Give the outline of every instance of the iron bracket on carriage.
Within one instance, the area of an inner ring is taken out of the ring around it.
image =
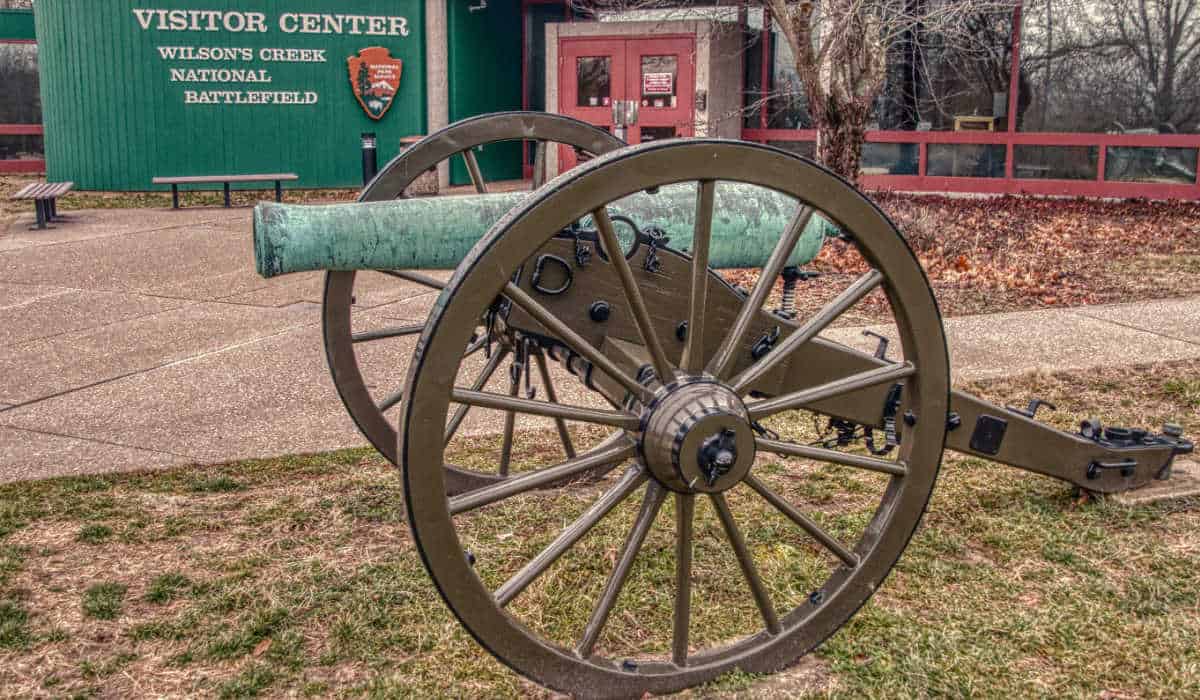
[[[1176,425],[1156,432],[1083,422],[1079,431],[1057,429],[1037,419],[1038,399],[1024,409],[999,406],[952,388],[942,319],[921,267],[892,223],[867,198],[814,163],[756,144],[705,139],[659,141],[632,148],[588,125],[556,115],[509,113],[469,119],[422,140],[386,167],[354,205],[302,206],[263,204],[255,212],[255,255],[264,277],[310,270],[328,271],[323,310],[328,361],[345,406],[371,443],[402,469],[410,524],[427,570],[453,612],[487,649],[518,671],[549,686],[580,695],[637,696],[686,688],[735,669],[769,673],[790,664],[844,624],[890,571],[920,520],[946,449],[1048,475],[1095,493],[1124,492],[1170,476],[1173,459],[1194,449]],[[640,490],[643,502],[580,638],[568,645],[527,624],[512,604],[617,506]],[[582,478],[597,480],[608,490],[534,557],[496,586],[478,571],[483,556],[462,524],[477,510]],[[657,653],[612,657],[600,641],[632,566],[669,496],[675,516],[676,577],[670,637]],[[695,505],[698,499],[711,503],[761,617],[760,631],[709,649],[689,642]],[[540,160],[557,144],[597,156],[529,193],[492,193],[473,167],[474,195],[405,199],[404,190],[418,174],[486,143],[533,140]],[[861,471],[882,478],[879,505],[854,541],[846,541],[782,495],[757,466],[767,454]],[[745,491],[780,512],[831,559],[826,579],[784,611],[777,608],[738,523],[735,494]],[[426,324],[361,329],[356,290],[365,276],[382,274],[427,287],[439,295]],[[447,464],[444,453],[473,408],[505,415],[495,468]],[[860,256],[862,269],[831,299],[814,300],[806,291],[810,264],[828,239]],[[562,461],[544,468],[517,469],[517,417],[547,419],[561,444]],[[417,336],[406,379],[369,377],[368,352],[374,343]],[[858,338],[868,349],[837,333],[839,318],[868,298],[891,319]],[[724,268],[762,268],[753,288],[739,291],[715,271]],[[575,426],[587,425],[608,436],[587,448]],[[786,417],[799,412],[814,418],[810,434]],[[456,270],[448,282],[416,270]]]

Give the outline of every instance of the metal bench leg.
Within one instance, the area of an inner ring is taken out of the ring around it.
[[[37,221],[36,225],[37,229],[45,229],[47,224],[46,219],[46,209],[42,200],[35,200],[36,219]]]
[[[275,183],[275,198],[277,203],[282,203],[282,187],[280,181],[276,180]]]
[[[180,209],[179,189],[177,184],[172,184],[172,203],[173,201],[172,209]]]
[[[224,204],[225,208],[231,208],[231,200],[230,183],[226,182],[224,185]]]

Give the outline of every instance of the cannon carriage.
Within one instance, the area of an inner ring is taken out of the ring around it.
[[[761,674],[786,667],[839,629],[880,586],[920,522],[946,448],[1044,474],[1095,492],[1118,492],[1169,477],[1172,460],[1193,447],[1170,425],[1160,433],[1082,423],[1078,433],[1061,432],[1037,420],[1036,409],[1003,408],[950,388],[949,356],[937,303],[916,258],[888,218],[858,191],[812,162],[758,144],[697,138],[625,147],[607,133],[563,117],[514,112],[471,119],[429,137],[391,162],[354,205],[307,206],[260,205],[254,216],[258,271],[266,276],[328,269],[323,314],[330,367],[346,407],[369,440],[402,469],[408,517],[417,549],[444,600],[474,638],[506,664],[545,685],[583,696],[633,696],[684,689],[736,669]],[[698,505],[711,510],[754,618],[728,639],[694,639],[690,622],[705,599],[700,574],[714,538],[696,524]],[[588,612],[581,630],[547,628],[540,612],[550,602],[538,586],[591,535],[610,533],[616,512],[641,500],[626,529],[613,541],[612,560],[573,570]],[[354,286],[363,274],[385,274],[441,291],[426,323],[357,330]],[[582,511],[526,557],[506,557],[504,507],[564,491],[586,496]],[[473,148],[514,138],[535,141],[535,191],[491,194],[474,161]],[[503,422],[495,464],[451,465],[446,450],[472,409],[499,412]],[[810,477],[813,469],[854,473],[852,518],[812,512],[789,495],[791,483]],[[835,296],[797,307],[808,265],[829,239],[856,258],[858,270]],[[623,592],[647,556],[669,559],[660,614],[620,615]],[[464,157],[476,194],[407,200],[403,190],[420,174],[451,157]],[[857,349],[836,333],[840,318],[864,303],[883,316],[891,343],[874,352]],[[788,524],[789,566],[766,565],[749,542],[758,508],[769,508]],[[415,337],[407,374],[378,390],[362,348]],[[557,146],[591,153],[590,161],[544,184],[544,155]],[[557,448],[523,449],[517,420],[540,420]],[[762,268],[750,290],[731,287],[716,269]],[[448,283],[416,271],[454,268]],[[782,276],[785,295],[776,303],[772,292]],[[619,624],[622,640],[605,638]]]

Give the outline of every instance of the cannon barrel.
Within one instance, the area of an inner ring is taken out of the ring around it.
[[[529,194],[521,192],[405,199],[383,202],[324,205],[259,204],[254,213],[254,242],[257,271],[265,277],[312,270],[409,269],[453,269],[503,215]],[[725,182],[717,186],[709,263],[714,268],[761,267],[779,238],[800,207],[794,199],[761,187]],[[691,250],[697,194],[694,185],[671,185],[652,193],[635,193],[609,206],[609,215],[629,217],[643,231],[652,226],[662,230],[674,250]],[[793,265],[805,264],[817,256],[824,238],[837,232],[834,225],[814,216],[788,262]],[[583,226],[590,226],[590,217],[584,217]]]

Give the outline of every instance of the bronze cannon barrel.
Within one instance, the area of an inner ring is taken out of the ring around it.
[[[528,195],[518,192],[404,199],[382,202],[323,205],[259,204],[254,213],[254,242],[257,271],[264,277],[314,270],[408,269],[453,269],[503,215]],[[765,188],[723,181],[717,188],[710,257],[712,268],[761,267],[799,208],[798,201]],[[665,186],[653,193],[639,192],[610,205],[610,215],[628,217],[643,231],[655,226],[668,237],[672,249],[689,251],[694,227],[696,192],[694,184]],[[814,259],[825,237],[835,234],[834,225],[814,216],[788,262],[798,266]],[[581,221],[585,227],[590,225],[590,216]]]

